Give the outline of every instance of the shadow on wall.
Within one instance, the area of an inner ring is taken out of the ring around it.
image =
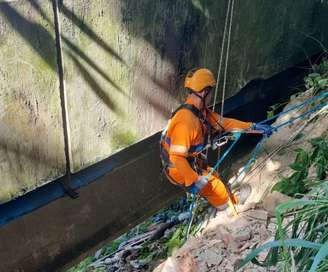
[[[168,77],[157,77],[152,70],[140,64],[141,72],[162,90],[166,92],[172,97],[180,96],[176,92],[186,71],[193,66],[206,64],[200,58],[201,53],[200,44],[208,42],[210,34],[218,39],[217,29],[222,32],[221,26],[216,26],[215,21],[208,16],[208,11],[218,6],[215,1],[208,1],[204,10],[193,3],[199,1],[177,1],[177,3],[170,1],[151,1],[147,0],[142,3],[138,1],[122,1],[122,22],[128,30],[130,36],[142,37],[160,54],[161,59],[165,59],[175,68]],[[15,10],[15,3],[0,3],[0,12],[6,19],[12,27],[35,51],[53,71],[57,70],[54,56],[56,53],[54,36],[44,26],[31,21],[27,14],[22,14]],[[103,69],[64,33],[60,33],[63,46],[67,57],[71,58],[76,69],[99,99],[110,109],[120,115],[124,114],[115,104],[111,96],[94,77],[95,73],[105,80],[123,95],[127,96],[120,86],[112,80],[108,72]],[[63,3],[63,1],[59,1],[60,16],[63,16],[116,60],[126,66],[127,65],[121,56],[112,48],[88,25]],[[134,94],[147,103],[151,105],[152,109],[168,118],[172,109],[160,102],[148,88],[143,88],[143,81],[137,85],[135,81],[131,87]],[[42,8],[41,1],[27,0],[33,9],[54,29],[55,27],[52,19]],[[54,0],[48,0],[48,3],[54,4]]]
[[[55,45],[55,41],[53,35],[46,30],[42,25],[31,22],[28,18],[22,15],[9,3],[0,3],[0,12],[17,33],[27,42],[53,71],[57,71],[57,65],[53,56],[56,54]],[[117,90],[123,94],[123,91],[110,77],[107,73],[103,70],[77,46],[62,34],[61,35],[62,41],[72,50],[67,54],[73,58],[76,67],[94,92],[111,110],[116,111],[118,110],[108,95],[93,78],[92,74],[83,66],[79,60],[79,58],[83,60],[90,65],[91,68],[98,73]],[[60,11],[86,34],[117,60],[124,63],[123,59],[119,55],[82,21],[65,7],[62,5]],[[52,29],[55,29],[53,22],[46,14],[37,1],[31,0],[27,0],[33,8],[36,11],[51,25]],[[52,3],[52,0],[47,0]]]
[[[42,183],[51,177],[44,175],[54,175],[50,178],[58,177],[62,173],[55,173],[53,169],[63,168],[57,157],[52,154],[51,150],[56,150],[58,147],[57,139],[52,142],[51,132],[47,130],[47,125],[43,123],[35,125],[32,130],[37,131],[41,134],[44,133],[48,137],[47,141],[38,143],[31,140],[36,136],[33,133],[29,133],[30,127],[26,129],[27,133],[21,133],[13,136],[15,126],[22,126],[22,132],[24,126],[28,126],[28,124],[20,124],[19,120],[11,124],[14,126],[7,132],[0,136],[0,148],[7,157],[5,165],[9,173],[16,173],[15,178],[11,179],[11,186],[18,182],[22,186],[20,194],[33,189],[37,184],[29,184],[22,175],[31,166],[36,172],[35,180]],[[15,1],[11,3],[0,1],[0,16],[5,19],[6,24],[18,34],[32,49],[40,58],[45,65],[55,73],[57,72],[56,54],[57,54],[54,34],[55,27],[53,19],[45,10],[42,6],[43,0],[38,1],[34,0],[25,0],[22,5],[31,4],[27,7],[26,12],[22,13],[15,5],[21,5],[21,3]],[[118,91],[124,94],[122,89],[115,83],[105,71],[101,69],[94,60],[90,58],[75,44],[65,37],[65,33],[61,34],[62,41],[66,46],[67,55],[72,59],[75,66],[90,88],[105,105],[116,113],[121,114],[121,110],[117,107],[108,94],[95,79],[94,74],[97,73],[109,83]],[[102,47],[105,51],[118,61],[125,65],[123,59],[90,28],[66,8],[62,6],[63,11],[60,13],[65,15],[96,43]],[[40,16],[47,22],[43,24],[34,19]],[[45,169],[51,169],[51,174],[41,171]],[[51,8],[54,1],[47,0]],[[81,63],[82,59],[88,66]],[[32,8],[37,14],[31,12]],[[15,103],[19,105],[20,101]],[[13,111],[10,115],[14,115]],[[90,73],[90,66],[92,70]],[[6,137],[9,135],[13,137]]]
[[[322,50],[317,42],[320,38],[327,40],[328,34],[326,28],[327,20],[325,15],[328,11],[327,2],[318,0],[311,2],[304,0],[298,3],[282,0],[274,2],[255,0],[235,1],[229,64],[229,69],[233,67],[236,71],[228,70],[227,89],[234,91],[245,86],[250,77],[261,77],[266,73],[275,73],[279,71],[301,61],[308,56]],[[228,1],[201,0],[172,1],[166,0],[162,1],[142,0],[138,1],[130,0],[121,0],[122,23],[130,35],[146,40],[164,59],[168,59],[175,69],[176,73],[174,80],[174,89],[179,89],[185,72],[194,66],[207,66],[216,73],[218,66],[221,42],[223,35],[225,15]],[[223,86],[221,79],[219,87]],[[322,36],[325,31],[327,37]]]
[[[31,46],[36,52],[52,70],[56,71],[56,67],[55,58],[53,57],[56,53],[55,48],[55,41],[53,37],[44,27],[40,25],[30,21],[13,8],[9,3],[0,3],[0,12],[6,19],[12,28],[16,30],[25,41],[31,45]]]
[[[223,28],[220,22],[224,20],[224,15],[227,4],[227,1],[215,1],[211,0],[207,1],[192,0],[184,1],[171,1],[167,0],[161,1],[143,0],[139,1],[129,0],[122,0],[119,5],[121,14],[121,23],[124,29],[135,39],[144,41],[146,45],[153,49],[156,53],[158,61],[146,60],[142,63],[137,65],[141,67],[141,72],[134,75],[132,84],[134,87],[133,94],[144,101],[148,101],[152,108],[146,107],[147,113],[143,115],[155,122],[161,116],[168,120],[174,107],[177,107],[177,101],[183,102],[185,94],[183,91],[183,83],[185,75],[191,68],[199,66],[206,66],[216,72],[218,60],[217,56],[220,49],[218,45],[223,34]],[[147,82],[141,80],[144,75],[166,95],[154,95],[152,90]],[[159,77],[156,73],[158,71],[162,73]],[[157,113],[157,115],[152,114],[154,109]],[[147,58],[147,53],[141,52]],[[163,69],[166,63],[170,64]]]
[[[212,56],[206,59],[206,50],[210,43],[217,45],[223,32],[222,26],[218,24],[217,18],[223,18],[227,2],[223,4],[218,1],[201,1],[196,0],[188,1],[160,1],[144,0],[140,1],[128,0],[121,0],[122,23],[130,35],[143,39],[153,47],[159,54],[162,60],[167,59],[174,67],[176,74],[174,80],[174,90],[180,87],[185,74],[190,69],[197,66],[208,66],[216,69],[217,62],[215,59],[220,48],[215,47],[215,50],[211,52]],[[166,88],[163,89],[170,91]]]
[[[201,58],[202,53],[200,48],[205,46],[211,40],[217,41],[222,31],[222,26],[217,24],[214,17],[223,14],[224,10],[220,9],[218,14],[209,14],[221,5],[214,1],[206,1],[200,5],[198,0],[188,1],[157,1],[143,0],[143,3],[131,0],[125,0],[121,2],[122,22],[131,35],[145,39],[160,55],[162,59],[167,59],[173,66],[176,73],[174,78],[159,79],[148,69],[141,66],[144,73],[152,82],[171,95],[177,97],[175,90],[178,89],[187,70],[194,66],[207,65],[207,61]],[[13,4],[7,3],[0,3],[0,12],[21,37],[29,44],[54,72],[57,68],[53,56],[56,52],[54,37],[42,25],[32,22],[25,16],[16,11]],[[72,58],[76,68],[98,97],[113,111],[120,113],[108,93],[94,80],[89,68],[96,72],[124,96],[122,88],[111,79],[109,74],[100,67],[94,60],[89,57],[62,32],[61,39],[68,51],[67,55]],[[60,1],[59,9],[61,14],[69,20],[106,52],[123,65],[127,65],[121,56],[110,47],[97,33],[72,11],[66,7],[64,3]],[[142,91],[135,91],[140,94],[141,98],[151,104],[153,108],[165,115],[169,115],[170,111],[158,103],[155,98]],[[53,22],[44,11],[38,1],[27,0],[36,12],[54,28]],[[216,67],[216,61],[212,61],[209,66]],[[80,59],[84,61],[88,66],[83,65]],[[47,0],[52,4],[54,0]]]
[[[206,66],[217,71],[218,59],[223,31],[226,8],[228,1],[223,2],[217,1],[201,1],[197,0],[183,1],[122,0],[120,1],[122,17],[122,23],[130,35],[144,39],[160,54],[162,60],[167,59],[173,66],[176,74],[174,78],[163,80],[157,79],[151,71],[141,65],[143,72],[158,86],[163,90],[170,93],[173,97],[177,97],[175,90],[180,88],[185,73],[191,68],[197,66]],[[15,10],[10,3],[0,3],[0,13],[6,18],[9,23],[53,70],[56,71],[56,64],[53,57],[55,53],[55,42],[53,36],[41,25],[32,22]],[[98,97],[113,111],[118,111],[112,100],[105,91],[94,79],[88,68],[90,67],[118,91],[124,95],[122,88],[111,79],[107,72],[102,69],[96,62],[89,57],[75,44],[66,37],[64,33],[61,33],[62,42],[71,50],[67,53],[73,60],[77,69]],[[89,26],[60,1],[60,14],[64,16],[105,51],[122,64],[127,65],[121,56],[113,49]],[[54,28],[52,21],[42,9],[38,1],[32,0],[27,0],[34,9]],[[153,98],[140,90],[139,94],[155,108],[168,115],[167,109],[161,107]],[[317,2],[314,7],[313,17],[322,7],[322,3]],[[79,59],[83,60],[89,67],[84,66]],[[47,0],[52,4],[54,0]]]

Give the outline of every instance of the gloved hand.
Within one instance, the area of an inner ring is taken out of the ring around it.
[[[198,180],[188,188],[188,191],[193,194],[196,194],[200,191],[207,185],[208,181],[208,180],[206,176],[199,176]]]
[[[261,132],[267,137],[270,137],[273,133],[274,130],[272,126],[263,124],[254,124],[251,128],[254,130]]]

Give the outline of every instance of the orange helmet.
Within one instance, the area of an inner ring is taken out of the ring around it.
[[[209,87],[213,87],[216,85],[216,81],[211,71],[205,68],[200,68],[198,69],[194,69],[188,72],[185,79],[184,87],[190,89],[195,92],[201,92],[204,88]]]

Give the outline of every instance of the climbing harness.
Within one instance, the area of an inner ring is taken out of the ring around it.
[[[172,167],[172,163],[170,162],[168,152],[163,148],[163,144],[165,141],[168,145],[170,141],[166,136],[167,130],[169,126],[170,122],[170,120],[174,117],[176,113],[182,109],[186,109],[192,112],[200,121],[206,128],[207,133],[211,131],[212,130],[212,126],[207,120],[201,111],[193,105],[189,104],[182,104],[173,112],[169,121],[166,127],[163,131],[161,135],[160,142],[160,155],[164,172],[171,182],[176,183],[171,179],[167,173],[167,168]],[[200,151],[195,152],[199,154],[205,149],[204,147],[200,147]],[[205,140],[209,137],[205,134],[204,138]],[[204,146],[208,146],[207,141],[206,143],[205,141]]]

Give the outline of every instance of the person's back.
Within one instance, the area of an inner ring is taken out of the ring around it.
[[[188,165],[183,162],[186,160],[191,159],[197,155],[200,151],[204,149],[206,127],[195,114],[190,109],[183,108],[178,110],[169,123],[165,137],[163,147],[168,154],[172,165],[168,170],[168,174],[174,182],[187,187],[193,184],[193,182],[198,178],[197,169],[190,168],[190,161],[188,161]],[[192,103],[187,100],[185,104],[192,105]],[[180,172],[177,168],[176,164],[180,168]]]

